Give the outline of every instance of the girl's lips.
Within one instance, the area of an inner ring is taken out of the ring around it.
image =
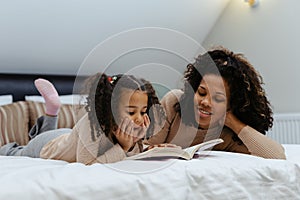
[[[134,129],[138,129],[142,127],[142,124],[139,125],[134,123],[133,126]]]

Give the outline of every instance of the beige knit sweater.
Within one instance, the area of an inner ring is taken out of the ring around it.
[[[224,142],[214,147],[214,150],[226,151],[233,152],[244,153],[262,157],[265,158],[286,159],[285,153],[282,145],[267,137],[249,126],[245,126],[238,135],[239,138],[242,142],[234,140],[232,136],[235,134],[232,130],[226,127],[222,128],[218,128],[210,129],[209,131],[205,130],[199,130],[194,127],[188,126],[182,123],[179,114],[175,111],[173,107],[183,93],[181,90],[173,90],[164,96],[161,102],[166,112],[167,117],[166,122],[162,130],[157,133],[145,142],[145,144],[152,144],[171,143],[175,144],[184,148],[200,143],[204,141],[216,138],[223,138]]]
[[[54,139],[46,144],[42,149],[40,153],[40,158],[62,160],[69,162],[80,162],[88,165],[95,163],[109,163],[116,162],[122,160],[127,156],[130,156],[142,152],[142,145],[139,141],[130,152],[126,153],[119,144],[113,144],[109,138],[102,134],[94,141],[91,138],[91,133],[90,122],[86,113],[76,124],[70,133],[62,135]]]

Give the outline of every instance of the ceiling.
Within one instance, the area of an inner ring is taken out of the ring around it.
[[[0,42],[1,46],[0,51],[0,71],[3,72],[42,73],[55,74],[59,73],[64,74],[74,74],[84,59],[95,46],[112,36],[131,29],[146,27],[159,27],[178,31],[185,34],[201,44],[219,17],[229,0],[153,0],[149,1],[133,0],[90,0],[84,1],[62,0],[41,1],[29,0],[25,1],[21,0],[14,1],[6,1],[1,3],[0,11],[1,15],[0,20],[1,33]]]

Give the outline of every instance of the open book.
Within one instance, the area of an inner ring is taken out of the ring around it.
[[[209,149],[218,144],[224,142],[222,139],[218,138],[219,139],[215,139],[204,142],[184,149],[171,147],[155,147],[151,149],[136,155],[132,156],[126,158],[126,160],[143,159],[147,158],[164,157],[173,157],[182,158],[188,160],[192,159],[197,152],[199,153],[202,151]]]

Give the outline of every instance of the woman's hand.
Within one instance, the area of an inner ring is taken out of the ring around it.
[[[242,122],[241,122],[230,110],[226,112],[225,124],[223,124],[231,129],[238,135],[242,129],[247,125]]]

